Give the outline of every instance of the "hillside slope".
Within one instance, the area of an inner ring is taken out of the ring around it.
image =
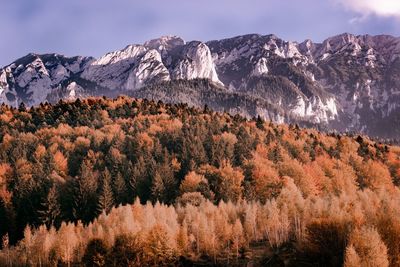
[[[345,260],[384,266],[400,266],[399,242],[400,168],[400,148],[375,142],[363,136],[351,136],[321,133],[314,129],[302,129],[294,125],[279,125],[259,119],[248,120],[241,116],[190,107],[186,104],[172,104],[124,97],[118,99],[92,98],[70,102],[61,101],[56,105],[44,104],[27,110],[23,105],[18,109],[2,105],[0,110],[0,233],[3,241],[0,253],[0,265],[26,266],[40,264],[46,266],[61,264],[90,265],[99,260],[113,266],[130,264],[134,266],[153,265],[211,265],[275,264],[272,266],[341,266]]]

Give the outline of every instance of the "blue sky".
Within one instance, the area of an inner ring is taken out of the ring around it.
[[[287,40],[302,41],[309,38],[319,42],[330,36],[346,32],[358,34],[388,34],[400,36],[400,0],[139,0],[0,0],[0,66],[3,66],[30,52],[42,53],[55,52],[69,56],[78,55],[88,55],[97,57],[107,52],[125,47],[127,44],[138,43],[164,35],[178,35],[187,40],[208,40],[225,38],[247,33],[274,34]]]

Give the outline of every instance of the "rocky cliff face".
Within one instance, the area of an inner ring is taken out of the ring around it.
[[[20,103],[24,102],[29,105],[36,105],[45,101],[48,95],[62,86],[66,82],[73,77],[89,64],[94,59],[87,57],[79,57],[67,58],[63,56],[55,54],[38,55],[36,54],[29,54],[6,67],[0,70],[0,101],[4,103],[16,106]]]
[[[88,67],[83,70],[81,77],[85,79],[96,83],[112,90],[133,90],[139,88],[153,80],[162,81],[171,79],[169,73],[165,66],[163,65],[160,53],[156,50],[139,45],[131,45],[122,50],[109,53],[97,60],[92,62]]]
[[[67,58],[56,54],[40,55],[31,54],[20,59],[0,70],[0,101],[16,106],[23,102],[28,105],[35,105],[47,101],[56,101],[60,98],[72,99],[79,96],[100,95],[114,96],[124,94],[176,102],[189,102],[194,105],[225,106],[232,112],[237,112],[250,116],[260,115],[268,119],[279,121],[299,121],[315,123],[328,128],[343,131],[358,131],[383,137],[400,137],[400,38],[384,35],[376,36],[343,34],[329,38],[321,43],[315,43],[309,40],[300,43],[283,40],[274,35],[260,35],[252,34],[221,40],[216,40],[205,43],[197,41],[187,42],[176,36],[163,37],[149,41],[141,45],[130,45],[123,49],[109,53],[97,59],[86,57]],[[203,82],[183,83],[179,80],[195,81],[199,79],[206,79],[211,82],[206,87]],[[157,84],[168,87],[168,93]],[[207,95],[205,87],[212,91]],[[228,106],[222,101],[231,101]],[[237,99],[237,108],[233,108],[235,104]]]
[[[400,136],[399,127],[392,125],[397,125],[400,118],[400,80],[399,39],[391,36],[371,36],[367,35],[357,36],[346,33],[329,38],[322,43],[313,43],[310,39],[301,43],[289,42],[280,39],[273,35],[262,36],[258,35],[248,35],[217,41],[212,41],[207,43],[213,55],[220,80],[228,87],[234,90],[262,97],[283,108],[293,115],[315,123],[324,123],[330,128],[346,131],[361,131],[372,135],[387,136]]]

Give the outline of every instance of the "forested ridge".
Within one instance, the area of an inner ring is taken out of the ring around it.
[[[184,104],[172,104],[122,97],[113,100],[105,98],[91,98],[55,104],[44,104],[28,109],[23,104],[17,109],[4,105],[0,106],[0,235],[2,239],[0,266],[55,266],[59,265],[114,266],[158,266],[227,265],[304,266],[400,266],[400,148],[376,142],[364,136],[326,134],[313,129],[302,129],[295,125],[277,125],[258,118],[247,120],[240,116],[214,112],[207,107],[196,109]]]

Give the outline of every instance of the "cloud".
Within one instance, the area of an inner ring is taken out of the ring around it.
[[[400,0],[335,0],[346,8],[350,10],[358,13],[364,16],[374,15],[386,17],[396,17],[400,18]]]

